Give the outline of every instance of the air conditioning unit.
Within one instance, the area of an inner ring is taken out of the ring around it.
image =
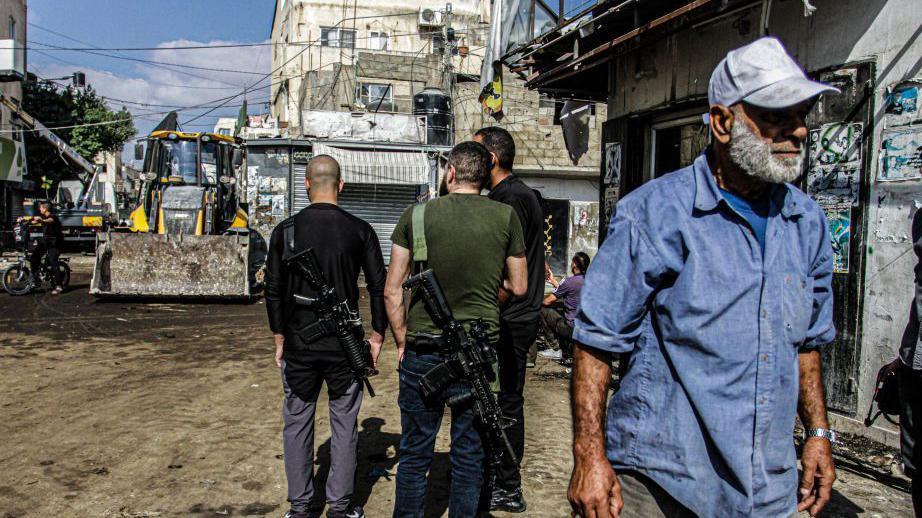
[[[12,39],[0,40],[0,82],[21,81],[25,79],[25,49],[23,45]]]
[[[424,8],[419,11],[418,24],[421,27],[439,27],[443,26],[443,13],[429,8]]]

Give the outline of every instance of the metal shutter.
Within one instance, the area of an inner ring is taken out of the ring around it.
[[[292,193],[291,208],[288,214],[293,215],[309,205],[309,200],[307,190],[304,186],[307,164],[303,163],[294,163],[292,166],[293,182],[288,186]]]
[[[407,207],[416,203],[421,187],[417,185],[376,184],[347,184],[339,197],[339,204],[346,211],[370,223],[378,235],[385,263],[389,265],[391,249],[391,235],[402,214]]]

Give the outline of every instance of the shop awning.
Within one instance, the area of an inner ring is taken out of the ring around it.
[[[339,162],[345,183],[421,185],[429,183],[431,171],[428,155],[422,151],[409,151],[405,152],[387,151],[342,149],[318,142],[313,144],[313,156],[324,154],[330,155]]]

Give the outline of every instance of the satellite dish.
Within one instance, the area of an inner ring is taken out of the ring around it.
[[[435,17],[435,13],[430,9],[427,8],[422,11],[422,17],[425,21],[429,22],[433,21]]]

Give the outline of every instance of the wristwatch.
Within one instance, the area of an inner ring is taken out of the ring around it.
[[[835,431],[830,429],[816,428],[814,429],[807,429],[804,433],[805,438],[816,437],[821,437],[826,439],[832,444],[837,444],[837,435]]]

